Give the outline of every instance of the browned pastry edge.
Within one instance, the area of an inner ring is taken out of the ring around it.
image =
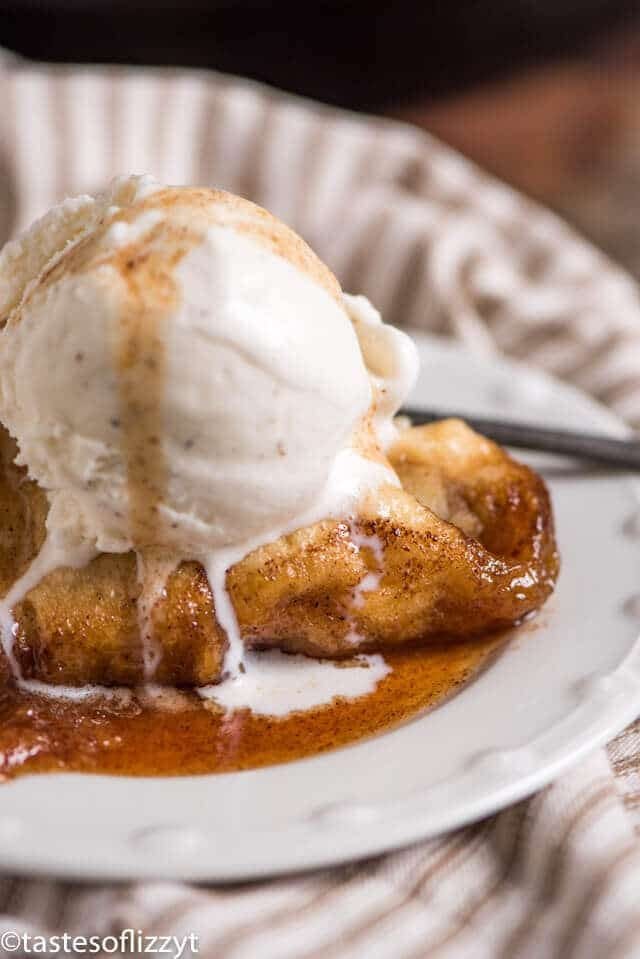
[[[389,455],[404,488],[386,486],[365,500],[357,520],[358,533],[378,537],[384,549],[384,570],[378,571],[373,549],[356,547],[347,521],[326,520],[255,550],[228,572],[227,582],[245,644],[336,658],[406,644],[473,635],[509,626],[542,604],[553,589],[559,569],[549,497],[542,478],[457,420],[404,430]],[[136,602],[140,592],[134,554],[102,554],[84,569],[61,568],[47,576],[14,610],[19,627],[15,650],[25,676],[55,683],[134,684],[142,680],[142,657]],[[163,652],[155,681],[180,685],[202,684],[220,679],[226,640],[216,622],[207,578],[198,563],[185,562],[168,578],[166,593],[152,610],[154,638]],[[12,464],[13,444],[5,435],[0,482],[0,586],[4,593],[36,552],[43,538],[46,502],[41,491]],[[356,599],[357,588],[368,572],[381,572],[379,586]]]

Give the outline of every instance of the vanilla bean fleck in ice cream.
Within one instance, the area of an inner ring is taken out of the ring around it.
[[[319,518],[349,516],[361,495],[383,483],[398,482],[383,455],[394,415],[418,371],[415,349],[406,336],[384,325],[364,299],[344,297],[334,276],[297,235],[262,209],[238,197],[210,189],[165,188],[144,176],[116,180],[105,194],[68,200],[54,209],[0,254],[0,419],[19,443],[19,460],[49,497],[48,537],[36,567],[42,574],[59,564],[79,565],[92,553],[137,550],[141,577],[148,570],[169,570],[183,559],[200,559],[209,574],[218,619],[230,638],[229,670],[236,669],[243,653],[225,587],[226,570],[254,547]],[[34,569],[4,600],[7,607],[32,585]],[[9,609],[4,609],[3,620],[6,640]]]

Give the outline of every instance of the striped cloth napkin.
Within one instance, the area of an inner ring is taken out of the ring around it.
[[[259,86],[209,73],[153,70],[50,68],[0,56],[0,241],[9,237],[65,195],[101,188],[116,172],[150,172],[164,182],[216,185],[252,197],[294,226],[332,267],[346,289],[368,294],[388,320],[458,337],[479,352],[501,351],[538,365],[586,389],[636,425],[640,425],[640,300],[631,280],[555,218],[488,177],[422,132],[384,120],[364,119],[286,97]],[[616,959],[640,956],[640,817],[640,727],[638,723],[537,796],[477,825],[381,858],[301,877],[217,888],[168,883],[89,885],[5,878],[0,880],[0,928],[110,935],[130,926],[158,936],[196,934],[207,959],[321,959],[366,956],[370,959],[425,957]]]

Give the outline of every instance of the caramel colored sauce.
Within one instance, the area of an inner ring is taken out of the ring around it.
[[[504,633],[482,639],[384,654],[392,670],[371,694],[354,700],[337,700],[325,706],[279,718],[254,715],[248,709],[227,714],[211,702],[204,703],[193,693],[179,694],[165,706],[132,696],[127,700],[103,698],[76,702],[46,698],[7,687],[0,695],[0,774],[6,778],[37,772],[84,772],[141,776],[198,774],[237,771],[288,762],[331,750],[392,729],[444,701],[479,672],[506,642]]]

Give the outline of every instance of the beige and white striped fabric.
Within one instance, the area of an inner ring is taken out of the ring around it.
[[[554,218],[494,181],[421,132],[383,120],[365,120],[283,96],[254,85],[211,74],[169,71],[45,68],[0,56],[0,240],[13,234],[65,195],[100,188],[116,172],[150,172],[164,182],[215,185],[252,197],[292,224],[333,267],[346,289],[365,292],[390,320],[460,337],[477,350],[504,350],[570,379],[640,426],[640,300],[631,280]],[[297,878],[226,888],[150,883],[127,886],[81,886],[52,882],[0,879],[0,927],[107,934],[131,926],[153,934],[198,934],[201,955],[234,959],[311,959],[316,957],[526,959],[624,959],[640,955],[640,726],[634,726],[549,789],[487,821],[438,840],[368,862]]]

